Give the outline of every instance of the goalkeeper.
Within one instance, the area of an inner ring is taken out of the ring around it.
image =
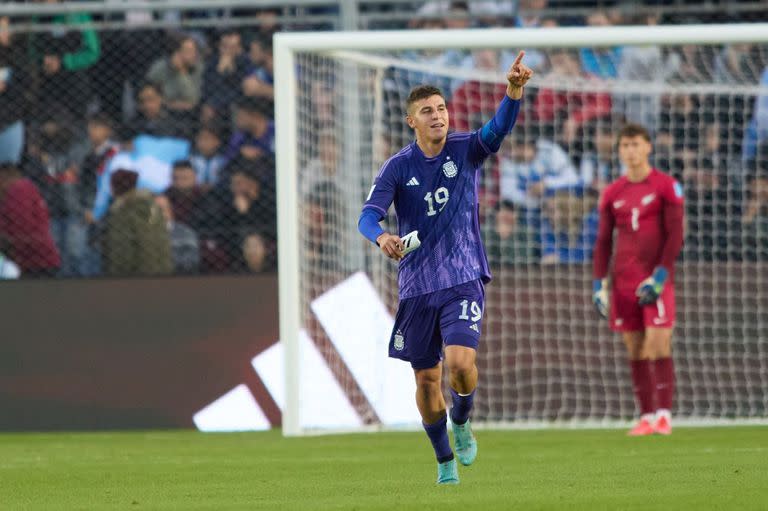
[[[608,186],[601,196],[599,229],[593,256],[594,269],[593,300],[600,314],[609,320],[610,328],[621,333],[629,355],[634,392],[641,412],[640,421],[628,433],[632,436],[671,433],[671,412],[674,389],[674,370],[671,355],[671,339],[675,319],[674,264],[683,244],[683,192],[679,182],[649,165],[649,158],[652,148],[649,132],[641,126],[628,124],[620,132],[618,138],[618,155],[626,170],[626,174]],[[613,252],[612,288],[609,302],[606,278]],[[616,233],[616,247],[613,253],[614,229]]]
[[[491,278],[479,228],[478,207],[478,187],[479,173],[486,158],[499,149],[503,139],[511,130],[517,117],[524,86],[533,73],[522,61],[524,53],[520,52],[508,72],[506,93],[494,117],[479,130],[471,133],[449,133],[449,116],[444,94],[433,86],[418,86],[410,92],[406,105],[406,122],[415,133],[415,140],[385,162],[374,182],[359,219],[359,230],[388,257],[399,261],[399,306],[390,340],[389,356],[411,362],[417,385],[416,400],[426,432],[438,458],[438,484],[455,484],[459,482],[456,461],[448,439],[446,407],[442,392],[443,347],[452,398],[451,419],[457,458],[464,465],[472,464],[477,454],[477,445],[469,421],[477,381],[476,352],[480,337],[485,285]],[[384,232],[379,224],[394,201],[400,235]],[[418,232],[420,247],[416,241],[414,231]]]

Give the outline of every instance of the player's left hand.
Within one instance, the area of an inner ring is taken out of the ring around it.
[[[517,89],[521,89],[530,79],[534,74],[532,70],[521,62],[526,52],[520,51],[507,73],[507,77],[510,87]]]
[[[668,272],[664,267],[658,266],[654,271],[652,275],[640,283],[636,291],[636,295],[641,306],[642,305],[649,305],[657,301],[661,294],[665,283],[668,277]]]

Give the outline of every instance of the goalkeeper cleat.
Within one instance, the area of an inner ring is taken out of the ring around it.
[[[470,422],[468,419],[465,424],[461,425],[452,423],[452,427],[454,436],[455,452],[460,463],[465,466],[471,465],[475,460],[477,453],[477,443],[472,431]]]
[[[626,434],[629,436],[646,436],[653,435],[655,429],[647,419],[642,419]]]
[[[457,466],[455,458],[449,461],[441,463],[438,463],[438,473],[437,484],[459,484],[459,480]]]
[[[671,422],[667,416],[661,416],[656,422],[654,426],[654,432],[661,435],[670,435],[672,432]]]

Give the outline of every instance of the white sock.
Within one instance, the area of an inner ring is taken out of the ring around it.
[[[644,420],[650,423],[651,422],[653,422],[655,418],[655,415],[651,413],[647,413],[649,414],[642,414],[641,416],[641,420]]]
[[[671,420],[671,411],[667,409],[658,409],[655,416],[657,420],[661,418],[661,417],[665,417],[668,421]]]

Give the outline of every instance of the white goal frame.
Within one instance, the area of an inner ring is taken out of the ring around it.
[[[768,43],[768,23],[666,26],[632,26],[516,29],[418,30],[285,33],[276,34],[274,38],[275,119],[276,131],[279,287],[279,327],[285,355],[285,408],[282,415],[282,430],[286,437],[303,434],[299,419],[299,373],[295,370],[299,365],[299,335],[301,327],[299,239],[297,94],[296,54],[300,52],[325,52],[347,50],[468,49],[492,48],[496,49],[570,47],[599,47],[655,44],[669,46],[688,44]]]

